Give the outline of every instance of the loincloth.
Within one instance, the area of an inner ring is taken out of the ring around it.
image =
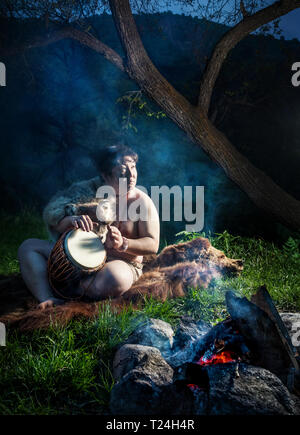
[[[133,278],[133,283],[137,281],[140,277],[142,274],[143,264],[137,262],[122,258],[114,256],[110,254],[107,256],[106,263],[115,260],[120,260],[125,262],[130,268],[132,272]]]

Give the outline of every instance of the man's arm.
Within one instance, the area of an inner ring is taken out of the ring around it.
[[[160,227],[159,219],[157,211],[151,199],[148,196],[147,201],[148,218],[147,221],[139,221],[138,224],[139,238],[135,239],[127,239],[128,243],[128,247],[125,252],[129,254],[136,255],[144,255],[153,254],[157,253],[159,247]],[[119,230],[115,227],[110,227],[110,233],[113,240],[113,248],[119,250],[122,246],[123,242],[123,238]]]

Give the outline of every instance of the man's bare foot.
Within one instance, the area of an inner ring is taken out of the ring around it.
[[[65,301],[61,299],[55,298],[50,298],[42,302],[38,305],[38,308],[43,310],[47,308],[50,308],[56,305],[61,305],[65,303]]]

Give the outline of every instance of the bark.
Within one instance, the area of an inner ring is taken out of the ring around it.
[[[31,48],[46,46],[64,39],[72,39],[77,41],[83,45],[99,53],[121,70],[124,71],[123,60],[120,55],[108,46],[92,35],[71,26],[70,26],[50,32],[46,35],[36,35],[29,41],[25,41],[18,45],[5,48],[1,48],[0,52],[1,56],[12,56]]]

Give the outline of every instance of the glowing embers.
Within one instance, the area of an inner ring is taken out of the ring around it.
[[[206,371],[206,367],[219,364],[224,366],[223,369],[226,370],[226,364],[231,363],[235,364],[238,368],[240,361],[249,362],[250,352],[243,336],[238,332],[235,322],[229,319],[217,325],[203,338],[196,357],[193,363],[191,363],[187,366],[185,371],[187,387],[195,394],[201,391],[208,389],[208,380],[205,375]]]
[[[206,354],[201,357],[197,363],[197,364],[205,366],[207,365],[214,364],[222,364],[231,362],[235,362],[237,360],[233,352],[229,351],[230,350],[224,351],[216,354],[210,355],[212,356],[206,355]]]
[[[240,360],[239,354],[249,354],[249,349],[245,344],[242,336],[235,329],[235,331],[230,328],[230,334],[223,337],[225,338],[216,338],[213,343],[200,358],[196,363],[202,366],[205,366],[215,364],[223,364]]]
[[[204,389],[200,387],[196,384],[187,384],[187,387],[189,387],[191,391],[196,392],[199,390],[203,391],[202,390]]]

